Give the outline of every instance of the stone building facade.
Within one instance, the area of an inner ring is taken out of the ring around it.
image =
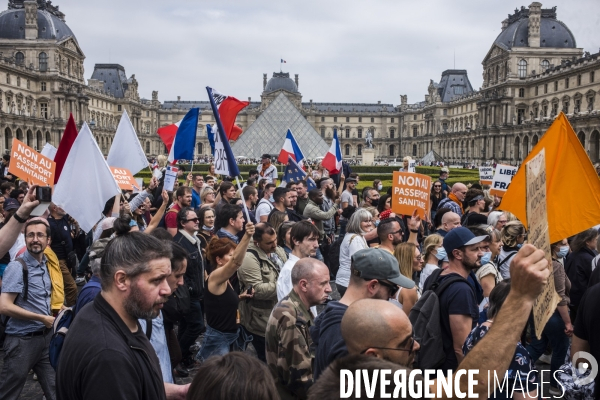
[[[600,53],[591,54],[577,47],[574,35],[565,24],[557,19],[556,8],[544,9],[536,1],[527,8],[518,9],[502,22],[500,33],[483,59],[483,84],[479,90],[473,90],[466,70],[445,70],[438,82],[430,81],[423,102],[409,103],[406,95],[401,95],[399,104],[367,103],[323,103],[304,100],[299,89],[299,76],[283,72],[263,75],[261,96],[240,113],[236,122],[243,130],[249,128],[280,93],[284,94],[328,144],[335,128],[339,132],[343,158],[361,160],[367,131],[371,131],[377,159],[398,160],[407,155],[418,159],[433,150],[450,163],[489,162],[520,163],[550,125],[559,111],[565,112],[593,162],[600,158],[600,110]],[[75,36],[65,22],[65,15],[47,0],[9,0],[8,9],[0,14],[0,153],[10,149],[12,138],[17,138],[40,150],[46,141],[57,146],[69,115],[73,114],[78,126],[87,121],[101,149],[107,155],[123,110],[129,114],[144,149],[149,156],[164,154],[165,149],[156,132],[157,128],[180,121],[192,106],[201,109],[197,140],[197,155],[209,155],[210,148],[206,134],[206,124],[215,124],[208,101],[158,101],[158,91],[153,91],[151,100],[140,98],[135,74],[128,77],[120,64],[96,64],[90,79],[85,82],[83,64],[85,56]]]

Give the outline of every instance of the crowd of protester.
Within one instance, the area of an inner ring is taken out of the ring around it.
[[[18,399],[31,370],[48,399],[319,399],[340,397],[340,369],[388,370],[436,369],[451,377],[461,370],[477,369],[475,393],[487,398],[488,386],[496,389],[493,398],[561,397],[564,386],[556,372],[578,351],[587,351],[600,360],[600,326],[595,313],[600,302],[599,231],[593,228],[551,244],[552,262],[548,262],[543,251],[528,244],[526,227],[511,214],[502,210],[485,185],[446,184],[450,171],[444,166],[431,188],[431,214],[422,220],[417,213],[399,216],[393,212],[391,189],[383,193],[380,179],[359,190],[360,177],[346,163],[342,173],[332,176],[317,161],[309,172],[317,187],[309,190],[306,181],[280,183],[267,154],[260,159],[248,160],[258,164],[240,188],[214,173],[182,175],[185,182],[169,193],[163,189],[164,178],[153,178],[140,193],[124,192],[106,202],[101,218],[88,233],[58,205],[52,203],[41,217],[30,216],[37,203],[35,188],[4,173],[0,187],[0,307],[4,361],[0,377],[0,399]],[[534,303],[552,273],[560,301],[538,339],[531,315]],[[547,359],[551,373],[549,392],[542,393],[536,361]],[[438,337],[433,341],[423,327],[434,298]],[[52,327],[69,315],[73,318],[59,343]],[[487,371],[508,377],[509,387],[500,388]],[[177,381],[193,373],[193,383],[184,386]],[[467,387],[467,377],[456,375],[461,389]],[[568,387],[573,392],[592,390],[588,387]],[[244,350],[252,346],[257,357]],[[335,288],[340,300],[330,297]]]

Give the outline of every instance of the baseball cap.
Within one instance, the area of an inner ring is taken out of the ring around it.
[[[261,157],[261,159],[266,159],[266,158],[270,159],[272,157],[268,154],[263,154]]]
[[[346,183],[354,182],[356,182],[358,181],[354,178],[351,177],[347,178],[345,180]]]
[[[9,198],[5,200],[4,205],[3,207],[5,211],[9,211],[18,210],[20,206],[20,204],[17,199]]]
[[[415,282],[401,274],[399,268],[398,261],[392,254],[385,250],[377,248],[369,248],[367,249],[362,249],[353,254],[351,258],[351,262],[353,273],[363,279],[377,279],[386,280],[405,288],[411,289],[415,286]]]
[[[453,250],[457,249],[464,246],[476,244],[481,242],[490,237],[486,235],[476,236],[468,229],[464,227],[458,227],[454,229],[447,233],[443,240],[443,246],[448,254],[451,254]]]

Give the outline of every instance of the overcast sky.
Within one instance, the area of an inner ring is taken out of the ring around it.
[[[279,71],[281,57],[287,61],[282,71],[299,75],[299,88],[305,102],[312,99],[316,102],[378,102],[398,104],[400,94],[407,94],[409,103],[423,100],[430,80],[439,81],[443,70],[454,68],[454,53],[457,69],[467,69],[473,87],[478,90],[482,81],[481,63],[501,29],[501,21],[516,8],[531,3],[494,0],[373,0],[367,1],[345,0],[260,1],[244,0],[181,0],[177,1],[139,0],[53,0],[60,8],[86,56],[85,77],[90,78],[95,63],[118,63],[124,66],[128,77],[135,73],[141,97],[150,98],[152,90],[159,90],[159,100],[207,100],[205,86],[210,85],[223,93],[243,99],[259,100],[262,89],[262,74]],[[577,46],[595,54],[600,46],[600,0],[554,0],[543,4],[543,8],[558,7],[558,19],[566,23],[576,37]]]

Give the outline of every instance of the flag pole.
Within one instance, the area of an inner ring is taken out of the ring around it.
[[[246,215],[247,222],[251,222],[250,218],[249,217],[249,213],[245,200],[241,186],[239,180],[238,176],[236,176],[236,181],[238,188],[240,191],[241,197],[243,204],[244,211]]]

